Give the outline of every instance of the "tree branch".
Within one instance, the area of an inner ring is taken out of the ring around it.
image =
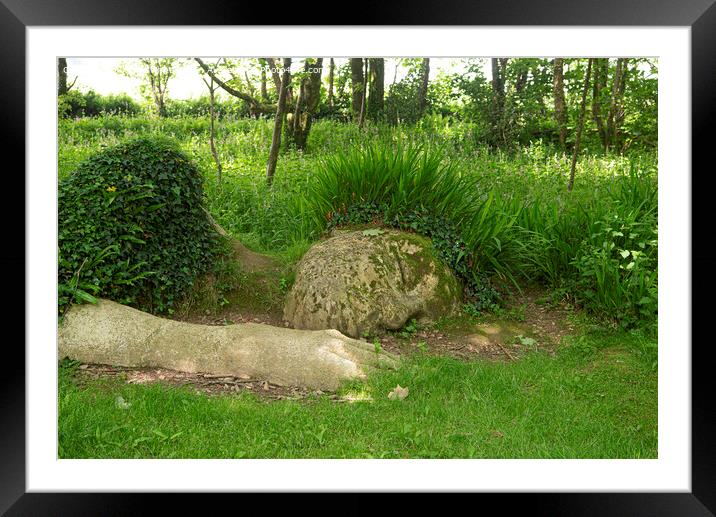
[[[277,92],[281,90],[281,78],[278,72],[278,68],[273,58],[267,57],[268,58],[263,58],[269,65],[274,84]]]
[[[194,58],[195,60],[206,73],[224,90],[231,95],[247,102],[257,111],[264,113],[270,113],[275,112],[276,106],[264,104],[253,97],[230,86],[217,77],[211,69],[199,58]]]

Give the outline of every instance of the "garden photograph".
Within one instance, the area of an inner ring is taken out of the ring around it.
[[[658,59],[650,57],[180,57],[57,58],[57,291],[58,459],[654,459],[658,457]]]

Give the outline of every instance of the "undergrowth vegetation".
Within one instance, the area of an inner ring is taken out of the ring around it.
[[[295,261],[331,225],[376,221],[431,236],[440,254],[468,286],[473,279],[472,303],[488,307],[494,296],[487,278],[500,279],[509,283],[538,282],[557,292],[566,294],[599,316],[625,326],[646,326],[655,329],[658,272],[657,261],[657,160],[654,154],[580,156],[574,191],[565,191],[570,157],[538,141],[511,153],[489,149],[475,142],[473,124],[438,116],[427,116],[414,126],[397,126],[367,122],[364,127],[323,119],[313,124],[306,152],[283,150],[272,188],[263,179],[273,121],[225,118],[218,124],[216,141],[224,179],[219,184],[208,145],[208,119],[189,118],[158,119],[100,116],[90,119],[60,120],[59,175],[64,178],[84,159],[105,147],[139,136],[165,135],[175,140],[204,173],[207,206],[219,223],[253,249]]]
[[[59,309],[61,313],[70,302],[95,301],[95,296],[101,296],[153,312],[167,312],[189,290],[197,276],[209,269],[218,246],[218,239],[204,211],[203,176],[187,156],[170,141],[154,137],[134,139],[123,144],[103,150],[79,164],[74,172],[61,180],[58,187],[59,251]]]

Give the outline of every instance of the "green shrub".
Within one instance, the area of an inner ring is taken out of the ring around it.
[[[586,307],[596,312],[600,312],[617,320],[624,326],[630,326],[640,320],[653,320],[656,316],[658,301],[658,280],[657,257],[658,253],[657,230],[652,225],[638,222],[621,220],[617,215],[608,220],[600,221],[595,232],[583,242],[578,255],[573,262],[579,273],[577,282],[578,292]]]
[[[209,221],[204,206],[202,175],[184,154],[169,140],[158,138],[140,138],[103,150],[81,163],[71,175],[60,181],[58,199],[59,221],[59,305],[61,310],[69,303],[79,301],[93,301],[94,296],[101,296],[157,313],[168,311],[189,290],[197,276],[210,268],[217,246],[218,238]]]
[[[79,118],[84,117],[93,117],[101,115],[119,115],[132,116],[140,114],[142,110],[141,106],[137,103],[127,94],[118,94],[102,95],[90,90],[85,93],[73,90],[58,98],[58,112],[61,117]]]

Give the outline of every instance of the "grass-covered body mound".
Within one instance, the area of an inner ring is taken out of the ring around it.
[[[586,309],[627,326],[656,321],[658,272],[657,265],[657,185],[647,166],[643,171],[640,162],[631,162],[628,171],[603,177],[589,189],[566,192],[564,174],[538,174],[545,158],[539,157],[526,164],[537,172],[521,166],[511,171],[498,170],[497,163],[488,164],[495,170],[478,174],[473,171],[481,166],[481,160],[422,142],[405,145],[393,140],[379,140],[324,157],[308,188],[302,206],[310,216],[315,232],[335,227],[373,223],[430,236],[439,257],[452,268],[465,287],[466,310],[478,310],[493,307],[500,297],[488,280],[492,274],[516,284],[535,281],[576,298]],[[524,177],[532,177],[539,188],[527,191]]]
[[[58,194],[59,250],[59,307],[61,312],[68,303],[90,301],[100,296],[156,313],[167,312],[192,286],[196,277],[210,268],[215,253],[217,238],[204,209],[203,179],[201,173],[184,153],[169,140],[154,137],[136,139],[101,151],[80,163],[74,172],[60,181]]]
[[[479,244],[492,238],[503,226],[502,221],[485,220],[484,203],[475,198],[476,188],[474,180],[461,174],[451,163],[443,149],[411,144],[397,145],[370,145],[355,148],[348,153],[332,155],[322,161],[322,165],[307,201],[317,227],[331,228],[338,226],[373,222],[406,231],[411,231],[430,237],[437,254],[455,273],[465,286],[465,301],[478,310],[491,305],[497,300],[497,292],[491,287],[482,267],[492,256]]]

